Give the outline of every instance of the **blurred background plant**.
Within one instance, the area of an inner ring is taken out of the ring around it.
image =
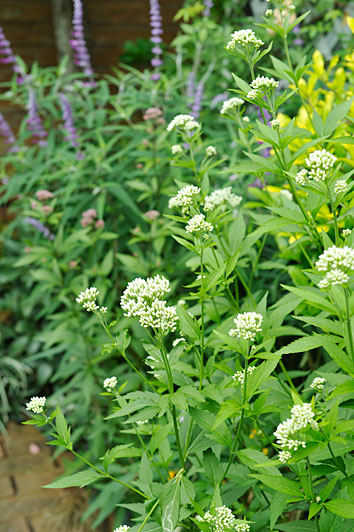
[[[67,58],[55,67],[26,66],[19,58],[14,63],[17,67],[12,80],[1,84],[1,99],[24,111],[15,139],[8,135],[9,151],[0,159],[1,204],[6,216],[2,222],[0,277],[2,298],[0,302],[1,337],[0,388],[2,430],[10,416],[19,420],[27,396],[43,394],[50,396],[53,404],[59,401],[69,423],[74,426],[73,439],[88,458],[103,455],[108,442],[114,442],[120,426],[102,422],[107,413],[107,403],[100,395],[103,379],[117,367],[128,391],[142,385],[136,375],[115,350],[100,348],[108,340],[93,316],[81,312],[74,299],[80,291],[94,284],[100,291],[99,302],[109,308],[109,319],[118,319],[112,330],[119,334],[130,324],[134,332],[128,351],[139,367],[143,354],[144,330],[122,317],[118,304],[122,292],[132,278],[164,273],[172,282],[172,297],[178,300],[182,286],[192,281],[193,277],[183,249],[169,235],[176,224],[165,217],[169,197],[175,194],[176,182],[183,182],[187,169],[174,164],[165,125],[178,113],[190,113],[203,123],[203,134],[215,147],[223,163],[207,172],[214,188],[230,185],[233,191],[246,199],[245,210],[248,231],[261,220],[253,213],[264,212],[264,207],[282,205],[278,177],[270,172],[263,184],[243,153],[246,148],[266,157],[271,153],[269,143],[252,138],[249,126],[259,117],[253,106],[247,105],[232,118],[219,115],[223,104],[233,94],[228,91],[234,84],[231,72],[248,79],[246,64],[225,53],[224,48],[232,31],[261,21],[269,3],[262,1],[239,2],[215,0],[214,4],[188,1],[175,15],[181,29],[172,44],[154,43],[163,49],[163,65],[147,67],[152,58],[153,44],[145,38],[126,45],[121,67],[113,67],[113,73],[96,79],[93,87],[84,73],[67,73]],[[351,97],[354,67],[352,52],[348,48],[352,34],[342,15],[354,15],[354,2],[296,2],[297,15],[311,9],[310,16],[290,33],[291,56],[295,65],[307,51],[318,49],[313,56],[313,65],[305,72],[299,83],[302,97],[325,120],[333,105]],[[257,244],[253,252],[252,291],[256,295],[266,283],[270,288],[270,305],[278,300],[280,283],[291,279],[300,285],[310,283],[300,272],[307,264],[305,256],[286,232],[273,231]],[[296,126],[311,130],[311,125],[300,100],[293,98],[283,105],[279,119],[284,127],[294,115]],[[101,509],[99,522],[111,511],[116,500],[112,485],[105,484],[92,507]],[[274,39],[272,54],[281,61],[285,58],[282,40],[264,28],[259,28],[259,37],[267,44]],[[338,158],[351,166],[352,147],[338,144],[334,148]],[[337,136],[353,136],[353,120],[338,125]],[[323,226],[331,224],[331,213],[324,210],[320,214]],[[296,250],[298,263],[286,268],[293,256],[289,251]],[[293,153],[301,146],[302,138],[289,145]],[[262,66],[266,71],[274,65],[266,58]],[[247,296],[245,287],[239,283],[240,298]],[[247,275],[247,260],[240,268]],[[118,510],[117,523],[124,511]],[[261,254],[265,261],[258,267]],[[353,118],[353,106],[348,116]]]

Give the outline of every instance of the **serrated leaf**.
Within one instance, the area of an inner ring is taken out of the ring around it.
[[[41,487],[45,488],[49,488],[53,489],[73,487],[82,487],[86,486],[99,479],[104,478],[104,476],[95,471],[91,470],[86,470],[57,480],[47,485]]]
[[[281,476],[256,474],[252,474],[248,475],[258,480],[276,491],[303,499],[304,497],[299,484],[295,481],[286,478]]]
[[[332,513],[341,517],[348,519],[354,519],[354,503],[348,500],[337,498],[339,499],[334,499],[325,503],[325,507]]]

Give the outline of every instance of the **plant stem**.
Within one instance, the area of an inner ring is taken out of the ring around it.
[[[346,321],[349,340],[351,355],[354,364],[354,345],[353,334],[351,324],[350,300],[349,298],[348,289],[344,288],[345,299],[346,303]]]
[[[247,383],[248,369],[248,355],[245,358],[245,365],[244,372],[245,372],[243,388],[243,401],[242,406],[241,415],[238,426],[234,441],[232,446],[229,459],[226,467],[222,477],[219,483],[220,487],[225,478],[231,466],[235,453],[236,448],[241,431],[243,424],[245,408],[246,396]]]
[[[138,532],[141,532],[143,528],[147,522],[149,518],[152,514],[158,505],[160,501],[160,499],[158,499],[153,506],[149,512],[146,516],[144,520],[140,526],[138,530]]]
[[[140,376],[143,381],[155,391],[156,391],[156,389],[149,381],[136,367],[127,357],[123,351],[118,350],[124,359],[133,370],[134,371]],[[115,348],[117,348],[117,345],[109,329],[99,313],[95,311],[95,313],[104,329],[111,340]]]
[[[282,360],[281,361],[280,359],[279,364],[287,380],[290,387],[297,396],[298,394],[296,388],[293,383]]]
[[[333,203],[330,188],[327,181],[326,182],[326,186],[328,194],[331,211],[333,215],[334,226],[335,232],[335,245],[339,247],[339,233],[337,215],[336,210]]]
[[[166,371],[169,385],[169,391],[171,396],[174,392],[174,387],[172,375],[170,366],[164,344],[163,338],[159,337],[159,345]],[[181,467],[185,468],[185,462],[180,441],[178,427],[176,411],[175,405],[171,404],[171,409],[173,421],[175,435],[177,447],[181,465]]]
[[[307,461],[309,476],[310,488],[311,492],[312,502],[315,502],[315,497],[314,493],[312,475],[310,462],[308,457],[306,460]],[[316,527],[318,532],[320,532],[319,524],[318,519],[318,514],[316,514],[315,517]]]
[[[200,355],[200,372],[199,387],[199,391],[201,390],[203,381],[203,368],[204,360],[205,338],[205,317],[204,312],[205,314],[204,301],[204,273],[203,250],[203,243],[201,239],[200,242],[201,247],[200,256],[201,281],[201,289],[200,287],[201,296],[200,300],[201,306],[201,332]]]
[[[153,457],[149,452],[139,432],[134,423],[134,429],[139,440],[142,446],[146,453],[148,458],[154,467],[158,474],[162,482],[164,483],[165,481],[161,472],[157,464],[154,462]]]
[[[101,470],[95,466],[87,460],[72,449],[68,449],[71,453],[82,461],[91,468],[97,472],[101,475],[114,481],[133,491],[141,496],[146,499],[150,498],[147,496],[139,490],[128,484],[123,481],[120,480]]]

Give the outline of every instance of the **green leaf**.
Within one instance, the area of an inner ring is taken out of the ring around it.
[[[286,494],[281,493],[277,493],[272,497],[270,505],[270,528],[273,529],[276,522],[279,517],[280,516],[287,505],[287,501],[288,497]]]
[[[325,507],[332,513],[341,517],[348,519],[354,519],[354,503],[348,500],[337,498],[339,499],[334,499],[325,503]]]
[[[196,321],[181,305],[176,305],[176,309],[179,320],[179,326],[181,331],[183,335],[189,338],[195,342],[199,341],[200,330],[198,325]]]
[[[249,400],[265,380],[269,377],[276,367],[280,358],[280,357],[274,360],[269,360],[258,365],[256,369],[247,379],[246,398]]]
[[[56,417],[56,427],[58,434],[63,440],[67,444],[69,443],[70,439],[70,429],[68,429],[66,421],[64,415],[60,412],[59,412]]]
[[[57,480],[47,485],[41,487],[46,488],[50,488],[52,489],[74,487],[82,487],[86,486],[99,479],[104,478],[104,476],[95,471],[91,470],[86,470]]]
[[[276,525],[276,529],[282,532],[303,532],[316,531],[317,529],[315,522],[310,521],[306,521],[300,520],[302,521],[297,521]]]
[[[151,498],[153,497],[152,490],[152,485],[153,477],[150,463],[148,458],[146,452],[144,452],[140,463],[139,474],[139,485],[144,493],[148,494]]]
[[[209,481],[213,486],[217,484],[222,477],[223,472],[220,467],[219,462],[212,449],[208,449],[203,453],[204,457],[203,461],[205,473]]]
[[[331,134],[335,130],[339,124],[345,117],[349,111],[353,101],[353,97],[336,106],[331,109],[326,119],[324,129],[324,134],[327,135]]]
[[[276,491],[303,499],[304,497],[298,482],[291,480],[281,476],[269,475],[256,474],[252,474],[248,475],[258,480]]]
[[[175,528],[178,521],[180,502],[180,483],[173,480],[167,484],[163,487],[162,494],[162,504],[161,502],[162,510],[162,517],[161,521],[162,527],[163,532],[173,532]]]

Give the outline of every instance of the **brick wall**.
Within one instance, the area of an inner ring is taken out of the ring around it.
[[[125,41],[135,39],[139,37],[149,37],[149,0],[83,0],[86,31],[88,43],[93,65],[96,72],[109,72],[111,67],[117,65]],[[29,64],[36,61],[42,66],[48,66],[57,64],[57,51],[53,25],[51,0],[0,0],[0,24],[12,46],[14,53],[19,55]],[[183,0],[160,0],[161,9],[165,33],[164,38],[167,43],[176,35],[177,27],[173,22],[173,18],[176,12],[183,4]],[[16,125],[18,114],[12,109],[0,102],[0,110],[9,121]],[[12,74],[7,65],[0,64],[0,82],[9,80]]]

